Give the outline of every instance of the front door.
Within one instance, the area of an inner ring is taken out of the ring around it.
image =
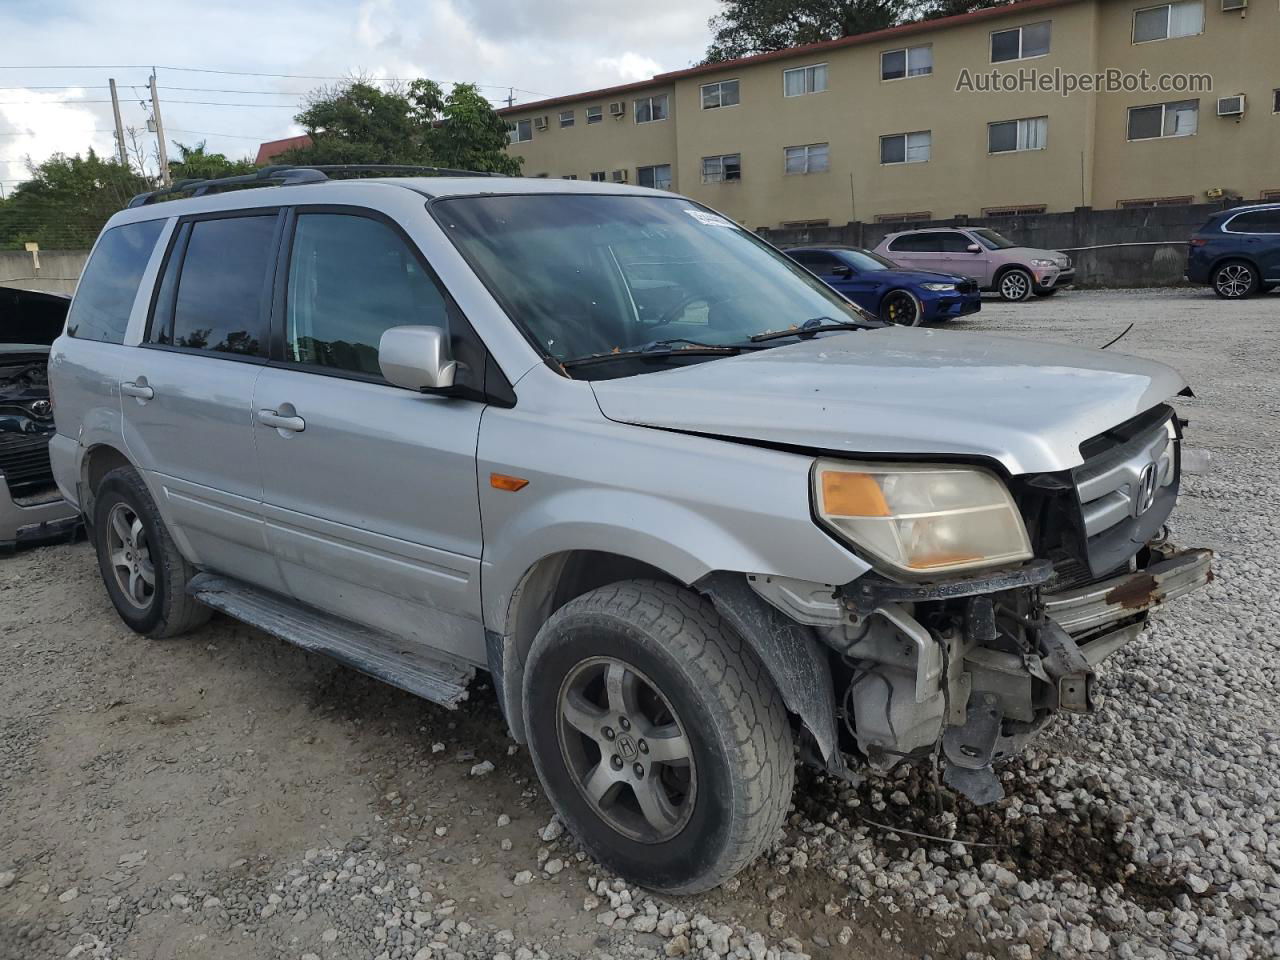
[[[941,241],[942,254],[937,269],[941,272],[970,277],[978,282],[980,286],[988,286],[991,280],[990,257],[989,251],[974,238],[960,231],[940,231],[937,235]],[[978,247],[976,251],[970,247]]]
[[[183,552],[198,564],[271,589],[281,588],[278,568],[268,549],[260,509],[262,487],[254,449],[252,405],[255,384],[266,363],[270,294],[282,215],[273,210],[188,218],[175,230],[143,344],[129,351],[121,372],[121,396],[125,442],[131,459],[142,470],[170,530]]]
[[[292,224],[286,282],[277,301],[281,350],[257,381],[253,402],[257,452],[264,483],[263,508],[269,539],[290,594],[316,608],[484,663],[479,594],[481,536],[475,458],[482,402],[426,395],[390,385],[382,378],[376,354],[382,331],[407,324],[451,327],[455,310],[411,242],[389,222],[350,208],[301,209]]]

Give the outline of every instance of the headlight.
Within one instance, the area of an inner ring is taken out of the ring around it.
[[[1005,484],[993,473],[979,468],[943,465],[861,464],[819,459],[813,470],[813,496],[820,522],[842,538],[882,562],[889,570],[910,575],[948,573],[1024,561],[1033,556],[1023,521]]]
[[[955,283],[932,282],[927,282],[920,285],[925,289],[934,292],[954,291],[956,287]]]
[[[1057,267],[1058,265],[1056,261],[1048,259],[1032,259],[1031,261],[1032,265],[1042,267]]]

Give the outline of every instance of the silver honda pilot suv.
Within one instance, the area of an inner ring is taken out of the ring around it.
[[[1175,371],[1147,360],[1056,345],[880,324],[760,239],[700,204],[665,192],[601,183],[449,175],[347,179],[300,167],[140,197],[109,221],[94,249],[50,361],[57,430],[50,451],[59,489],[87,520],[107,594],[133,631],[160,638],[198,628],[215,609],[450,708],[462,701],[477,670],[487,670],[514,740],[526,745],[556,811],[598,860],[630,879],[669,893],[705,890],[738,872],[774,840],[789,805],[796,757],[847,780],[912,759],[942,763],[947,785],[979,803],[1002,795],[992,765],[1014,756],[1061,711],[1091,712],[1098,663],[1140,635],[1151,610],[1210,579],[1210,552],[1175,548],[1165,526],[1179,492],[1183,423],[1167,402],[1187,387]]]

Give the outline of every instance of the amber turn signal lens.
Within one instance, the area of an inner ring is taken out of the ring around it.
[[[875,478],[871,474],[828,470],[821,474],[823,509],[824,513],[830,516],[859,517],[890,517],[890,510],[883,493]]]
[[[512,492],[519,491],[528,485],[529,481],[525,478],[491,472],[490,479],[491,486],[497,489]]]

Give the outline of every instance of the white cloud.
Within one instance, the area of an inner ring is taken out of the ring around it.
[[[501,102],[514,87],[517,103],[625,82],[689,65],[700,57],[708,40],[706,22],[719,0],[650,0],[642,6],[607,0],[421,0],[221,0],[214,12],[204,0],[168,0],[163,19],[154,17],[154,0],[119,0],[109,5],[87,0],[42,0],[38,3],[0,3],[0,36],[7,54],[0,65],[0,86],[82,85],[84,91],[0,91],[0,101],[40,100],[26,110],[0,106],[0,133],[23,132],[22,137],[0,137],[0,158],[19,158],[29,151],[38,162],[54,151],[112,150],[110,106],[61,102],[79,99],[106,99],[106,79],[113,74],[120,83],[125,124],[144,128],[147,68],[100,70],[35,70],[7,67],[16,61],[47,64],[160,63],[162,110],[171,140],[208,141],[209,148],[236,156],[252,155],[258,142],[301,132],[292,120],[306,92],[325,81],[167,71],[164,64],[275,74],[405,76],[476,82],[490,99]],[[208,101],[260,104],[252,107],[210,106],[188,101]],[[24,176],[21,165],[6,164],[0,178]],[[243,94],[182,90],[177,87],[222,88]]]

